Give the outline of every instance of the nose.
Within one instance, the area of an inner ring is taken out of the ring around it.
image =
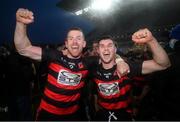
[[[103,48],[105,49],[103,50],[108,51],[108,47],[107,46]]]
[[[74,38],[73,39],[73,43],[77,43],[78,41],[78,39]]]

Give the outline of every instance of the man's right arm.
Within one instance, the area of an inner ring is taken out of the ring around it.
[[[14,37],[14,43],[16,48],[18,52],[18,53],[22,55],[30,58],[36,60],[40,61],[41,60],[42,50],[40,47],[35,46],[34,47],[31,43],[28,37],[27,36],[27,25],[32,23],[34,19],[33,14],[32,12],[26,9],[18,9],[18,11],[16,13],[16,25]]]

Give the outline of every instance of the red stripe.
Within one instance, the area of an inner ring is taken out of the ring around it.
[[[131,85],[127,85],[123,87],[120,89],[120,92],[114,95],[108,96],[106,96],[99,92],[99,95],[104,98],[106,99],[110,99],[117,98],[117,97],[125,95],[131,88]]]
[[[80,93],[77,94],[72,96],[68,96],[59,94],[57,94],[51,91],[46,88],[44,92],[45,95],[50,98],[56,101],[68,102],[72,102],[80,98]]]
[[[133,114],[133,112],[132,108],[129,108],[125,111],[131,114]]]
[[[84,82],[83,81],[79,81],[81,82],[76,86],[70,86],[61,84],[57,82],[57,78],[56,80],[52,75],[48,74],[48,82],[57,87],[60,88],[66,89],[73,90],[79,89],[84,86]]]
[[[104,107],[106,109],[110,110],[115,109],[119,109],[126,108],[129,104],[129,102],[127,101],[122,101],[115,103],[106,103],[98,101],[100,105]]]
[[[59,108],[49,104],[43,100],[41,100],[40,108],[41,108],[49,112],[50,113],[58,115],[64,115],[71,114],[75,112],[79,109],[79,106],[77,105],[71,106],[73,107],[65,108]]]
[[[133,80],[144,81],[146,79],[143,77],[139,77],[137,76],[132,78]]]
[[[82,78],[85,78],[87,76],[88,72],[88,70],[85,70],[73,72],[73,71],[69,69],[54,63],[51,63],[49,66],[49,68],[58,73],[59,73],[59,72],[61,69],[66,70],[71,73],[76,74],[80,74],[78,73],[82,74]]]

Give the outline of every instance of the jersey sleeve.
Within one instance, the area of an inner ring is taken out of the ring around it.
[[[58,51],[58,50],[46,48],[42,48],[42,61],[50,61],[58,59],[57,58],[62,56],[62,52]]]
[[[142,74],[142,65],[143,61],[133,62],[135,61],[127,60],[127,62],[130,68],[130,73],[127,75],[131,77],[137,76]]]
[[[89,71],[93,71],[96,66],[97,68],[97,66],[99,63],[99,57],[97,56],[87,56],[89,57],[84,57],[83,60],[87,67]]]

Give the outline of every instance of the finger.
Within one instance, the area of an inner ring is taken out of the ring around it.
[[[122,71],[117,71],[118,76],[121,77],[125,75],[126,74],[124,70],[120,70]]]
[[[140,37],[135,37],[137,36],[133,37],[132,36],[132,40],[136,43],[140,43],[139,44],[146,42],[146,41],[148,37],[146,36],[141,35]]]
[[[29,17],[30,19],[34,19],[33,12],[31,11],[29,11]]]
[[[26,9],[25,14],[26,17],[30,19],[34,19],[33,14],[33,12],[28,10],[29,9]]]
[[[34,20],[31,19],[22,18],[18,21],[28,24],[26,23],[32,23]]]
[[[17,12],[18,15],[25,18],[29,18],[33,19],[33,13],[27,9],[19,9]]]
[[[137,38],[141,39],[142,38],[146,38],[147,36],[147,32],[143,30],[139,31],[137,34]]]
[[[121,75],[118,71],[117,74],[120,79],[121,77]]]

